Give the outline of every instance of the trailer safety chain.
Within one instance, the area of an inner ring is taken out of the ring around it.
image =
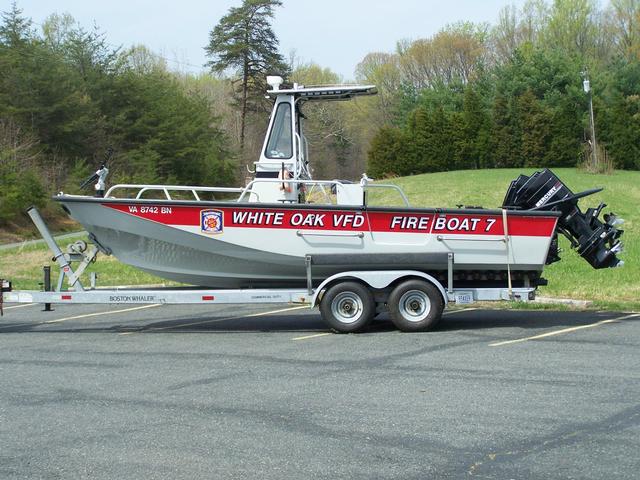
[[[510,267],[510,263],[509,252],[510,254],[509,245],[509,238],[507,220],[507,209],[502,209],[503,224],[504,234],[504,239],[506,247],[507,272],[508,288],[508,294],[510,299],[513,299],[512,281]]]

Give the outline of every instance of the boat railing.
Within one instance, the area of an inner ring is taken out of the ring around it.
[[[115,190],[138,190],[134,198],[141,199],[143,194],[149,191],[157,191],[162,192],[167,200],[173,200],[170,192],[190,192],[196,201],[201,201],[199,193],[243,193],[246,189],[235,187],[214,187],[192,186],[170,185],[124,184],[115,184],[105,193],[105,197],[112,197]]]
[[[332,200],[325,187],[339,189],[353,184],[346,184],[339,180],[285,179],[287,180],[278,179],[258,178],[248,183],[246,187],[215,187],[172,185],[130,184],[118,184],[111,186],[105,194],[105,198],[114,197],[115,191],[137,190],[133,199],[142,199],[143,194],[150,191],[161,192],[167,200],[174,200],[175,192],[189,192],[196,201],[202,201],[201,193],[240,193],[237,202],[247,202],[252,195],[259,203],[259,194],[253,190],[257,184],[266,183],[280,183],[297,184],[309,186],[308,195],[312,193],[317,188],[321,193],[326,204],[333,204]],[[406,207],[410,206],[408,199],[403,191],[398,186],[391,184],[367,184],[362,187],[365,191],[373,189],[391,189],[396,191],[401,197]]]
[[[237,202],[243,202],[246,195],[253,195],[257,194],[253,190],[256,184],[266,183],[283,184],[281,183],[304,185],[320,186],[327,202],[330,203],[330,198],[322,186],[343,185],[342,182],[334,180],[318,180],[302,179],[304,180],[296,179],[285,179],[287,180],[279,179],[261,178],[259,179],[255,179],[248,183],[237,200]]]
[[[310,187],[308,194],[312,192],[317,186],[324,196],[325,201],[332,204],[331,200],[324,187],[335,187],[336,189],[343,188],[347,185],[353,185],[344,183],[339,180],[324,180],[302,179],[275,179],[261,178],[252,180],[243,190],[237,201],[242,202],[247,194],[254,195],[253,188],[256,184],[263,183],[283,183],[304,185]],[[368,183],[362,187],[366,191],[373,189],[390,189],[396,191],[400,196],[406,207],[410,207],[409,201],[406,195],[398,185],[388,184],[372,184]]]
[[[365,191],[372,189],[391,189],[397,191],[401,197],[406,207],[410,207],[409,201],[406,195],[402,189],[398,186],[393,184],[368,184],[364,187]]]

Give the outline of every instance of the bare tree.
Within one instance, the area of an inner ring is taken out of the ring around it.
[[[221,73],[229,69],[234,69],[238,76],[236,95],[236,100],[240,109],[240,123],[239,144],[242,151],[245,146],[245,133],[249,111],[258,109],[264,100],[265,76],[272,71],[287,72],[287,66],[282,56],[278,51],[278,41],[270,23],[274,15],[274,8],[282,5],[281,0],[244,0],[240,7],[231,8],[210,33],[210,40],[205,50],[211,61],[206,64],[215,72]]]

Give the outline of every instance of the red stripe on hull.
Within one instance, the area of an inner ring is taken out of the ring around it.
[[[349,210],[303,210],[259,207],[253,208],[238,207],[204,208],[192,206],[176,206],[137,204],[115,204],[103,203],[104,206],[130,215],[171,226],[190,226],[202,228],[203,212],[221,212],[223,216],[223,228],[257,228],[343,231],[410,233],[472,235],[504,235],[502,215],[458,213],[437,214],[433,213],[357,211]],[[507,217],[509,234],[513,236],[535,236],[548,237],[552,235],[556,225],[557,217],[551,216],[512,216]]]

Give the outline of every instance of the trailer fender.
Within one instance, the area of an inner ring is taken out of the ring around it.
[[[317,306],[320,294],[330,285],[339,280],[355,279],[365,283],[370,287],[376,289],[381,289],[385,288],[397,280],[404,278],[422,278],[435,286],[440,292],[442,296],[444,304],[447,305],[448,301],[446,290],[438,280],[432,276],[422,272],[409,270],[394,270],[390,271],[351,271],[338,273],[325,279],[314,292],[311,298],[311,306]]]

